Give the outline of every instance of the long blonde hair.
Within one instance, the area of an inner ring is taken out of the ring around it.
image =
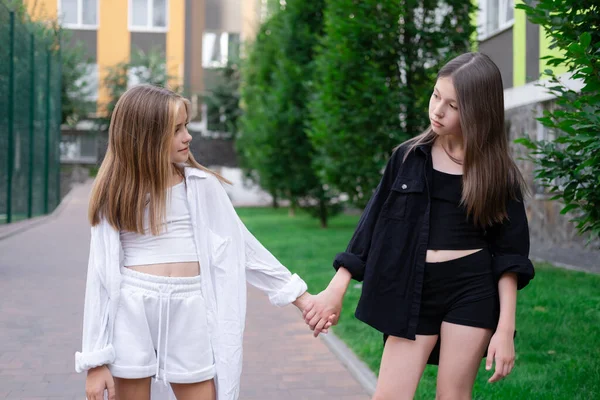
[[[462,203],[476,225],[484,227],[504,221],[507,217],[506,203],[508,199],[522,200],[522,196],[526,191],[524,180],[509,152],[508,136],[505,130],[503,88],[501,75],[498,68],[489,57],[480,53],[466,53],[455,58],[446,64],[438,73],[438,78],[451,77],[456,92],[460,113],[460,121],[464,144],[463,180]],[[438,137],[430,126],[426,131],[406,142],[407,148],[406,156],[417,147],[423,144],[432,145]]]
[[[175,134],[177,113],[182,104],[186,109],[189,123],[190,115],[190,102],[178,94],[167,89],[150,85],[139,85],[127,90],[119,99],[112,114],[109,130],[108,148],[93,187],[87,215],[92,226],[98,225],[103,217],[116,229],[144,234],[144,215],[147,207],[150,227],[150,231],[155,235],[159,234],[165,219],[168,187],[171,176],[175,167],[182,174],[181,168],[170,161],[171,141]],[[226,179],[199,164],[190,153],[186,165],[197,168],[214,175],[221,181],[229,183]]]

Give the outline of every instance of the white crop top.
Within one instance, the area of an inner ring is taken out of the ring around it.
[[[185,262],[197,262],[198,260],[193,234],[191,218],[187,201],[185,181],[169,188],[171,192],[167,200],[166,217],[166,229],[161,230],[160,234],[156,236],[152,235],[149,229],[148,210],[146,210],[144,222],[145,235],[128,231],[120,230],[120,239],[124,254],[124,266],[128,267],[132,266],[164,263]]]

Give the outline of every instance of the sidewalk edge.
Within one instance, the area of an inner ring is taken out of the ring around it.
[[[58,206],[49,214],[17,222],[15,227],[12,229],[7,229],[5,233],[0,232],[0,241],[19,234],[49,221],[59,216],[60,214],[72,199],[75,189],[80,186],[86,183],[80,183],[73,186],[67,195],[63,198]]]
[[[375,391],[377,380],[376,376],[364,362],[359,359],[345,343],[330,331],[328,334],[323,334],[319,335],[323,341],[333,354],[338,358],[351,374],[365,390],[369,396],[373,395]]]
[[[552,265],[556,267],[572,271],[582,272],[599,275],[599,272],[591,270],[588,268],[569,264],[542,257],[538,255],[533,255],[529,257],[534,263],[541,262],[547,263]]]

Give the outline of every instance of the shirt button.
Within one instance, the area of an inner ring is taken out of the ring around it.
[[[406,190],[408,186],[405,184],[404,184],[400,187],[405,190],[405,188]]]

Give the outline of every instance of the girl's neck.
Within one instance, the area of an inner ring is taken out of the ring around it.
[[[173,164],[172,163],[172,168],[171,173],[169,186],[173,186],[181,182],[184,178],[184,176],[182,172],[178,167]]]
[[[449,135],[438,139],[439,146],[444,150],[449,159],[458,164],[462,165],[464,158],[464,143],[462,137],[452,136]]]
[[[458,155],[462,157],[464,153],[464,142],[462,137],[452,135],[448,135],[439,139],[442,139],[439,144],[443,145],[446,150],[453,156]]]
[[[440,171],[452,174],[463,174],[464,150],[462,138],[459,138],[447,136],[441,137],[439,135],[434,143],[433,156],[434,169],[440,170]]]

